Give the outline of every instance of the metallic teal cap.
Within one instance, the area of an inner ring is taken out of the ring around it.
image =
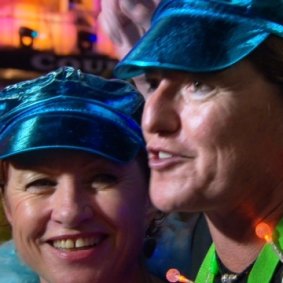
[[[283,0],[212,0],[162,0],[153,15],[151,27],[121,62],[115,68],[114,73],[117,77],[126,79],[140,75],[150,68],[169,69],[190,72],[210,72],[224,69],[234,64],[247,56],[271,34],[283,37]]]
[[[79,150],[93,153],[116,162],[124,163],[132,160],[145,145],[139,124],[144,102],[143,98],[130,84],[119,80],[107,80],[91,74],[87,74],[69,67],[64,67],[32,80],[18,83],[8,87],[0,92],[0,160],[23,153],[38,150],[61,149],[68,149]]]

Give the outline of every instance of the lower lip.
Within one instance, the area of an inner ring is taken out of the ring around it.
[[[94,258],[99,258],[98,254],[102,254],[102,249],[103,249],[105,245],[105,241],[104,239],[101,243],[96,246],[90,247],[86,249],[72,250],[68,250],[58,249],[51,246],[51,251],[55,256],[61,260],[71,263],[72,262],[81,262],[87,261]]]
[[[161,159],[157,158],[151,158],[149,161],[149,165],[151,169],[159,171],[167,170],[174,166],[175,166],[185,162],[184,161],[188,159],[188,158],[183,157],[179,156],[172,156],[174,157]]]

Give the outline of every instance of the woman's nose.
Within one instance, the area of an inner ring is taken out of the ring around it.
[[[160,91],[156,90],[151,96],[147,98],[144,109],[143,114],[142,123],[142,127],[145,134],[151,134],[168,135],[174,133],[179,130],[180,124],[180,117],[178,111],[177,105],[170,98],[165,95]]]
[[[83,223],[89,221],[94,215],[94,211],[88,194],[81,188],[73,183],[69,182],[64,184],[60,184],[56,190],[56,192],[53,196],[52,213],[52,219],[56,222],[71,228],[76,227]]]

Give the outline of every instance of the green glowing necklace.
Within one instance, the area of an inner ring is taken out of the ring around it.
[[[272,239],[272,236],[268,235],[263,235],[263,237],[267,242],[263,247],[252,268],[249,274],[247,283],[267,283],[271,282],[274,272],[280,260],[282,261],[283,257],[281,250],[281,247],[283,247],[283,219],[281,219],[275,230],[277,241],[276,246]],[[219,273],[219,266],[216,257],[216,253],[214,244],[212,244],[201,266],[196,279],[196,283],[213,283],[216,275]]]

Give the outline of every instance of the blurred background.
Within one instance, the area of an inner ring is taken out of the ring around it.
[[[24,80],[33,78],[62,66],[67,65],[79,68],[83,71],[107,77],[111,77],[113,68],[117,61],[115,55],[114,48],[110,41],[103,33],[97,23],[97,16],[100,8],[99,5],[100,0],[1,0],[0,7],[0,89],[9,84]],[[10,233],[9,226],[4,218],[2,208],[0,203],[0,243],[10,237]]]
[[[0,88],[12,82],[31,78],[39,74],[48,72],[63,65],[69,65],[80,68],[84,71],[93,73],[109,77],[116,62],[115,58],[114,49],[110,41],[103,33],[97,24],[96,20],[99,10],[99,0],[1,0],[0,11]]]

